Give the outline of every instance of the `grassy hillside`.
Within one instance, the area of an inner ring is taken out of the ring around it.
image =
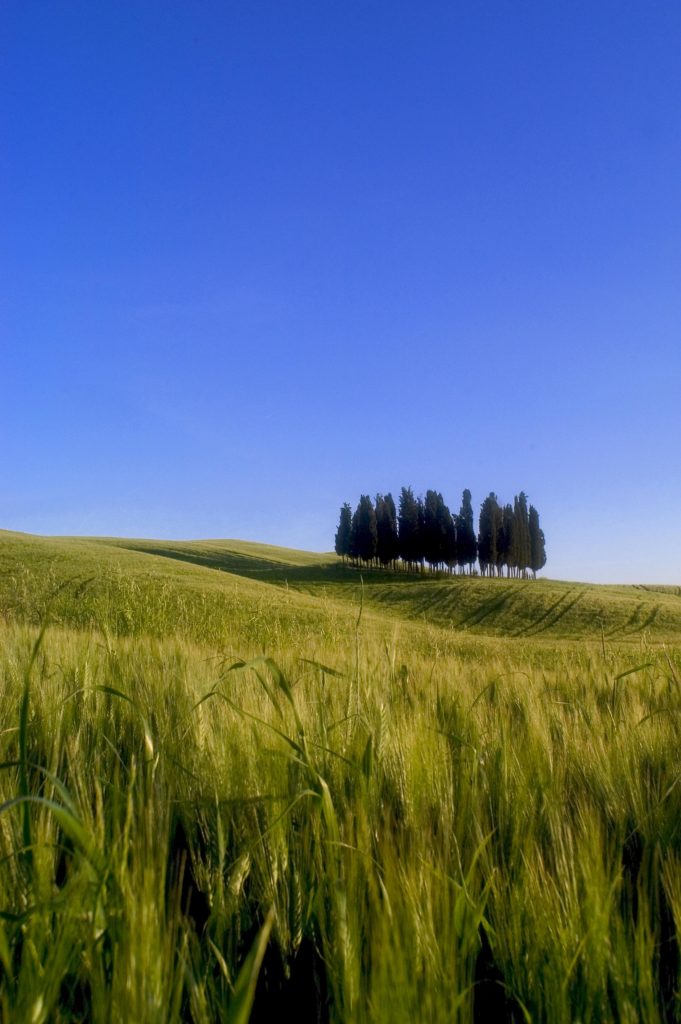
[[[450,643],[454,635],[527,639],[590,639],[616,641],[672,641],[681,637],[681,587],[602,586],[545,580],[514,580],[367,571],[341,565],[335,557],[237,541],[168,542],[147,540],[46,538],[0,533],[0,612],[10,618],[37,622],[50,605],[52,618],[70,625],[96,624],[122,634],[166,636],[176,632],[200,642],[254,644],[264,649],[290,639],[306,642],[315,637],[330,641],[346,632],[362,601],[366,627],[383,632],[399,627],[410,631],[425,624],[440,632],[440,643]]]
[[[119,544],[75,538],[43,538],[3,533],[0,537],[0,614],[13,621],[42,622],[48,613],[50,621],[77,628],[92,627],[119,635],[183,636],[196,642],[225,646],[278,647],[283,643],[304,643],[317,634],[330,639],[339,628],[345,628],[348,609],[339,612],[301,593],[273,593],[271,587],[247,577],[205,567],[199,559],[194,563],[129,549]]]
[[[392,616],[426,622],[449,629],[469,631],[480,635],[585,638],[596,635],[620,639],[639,638],[643,633],[652,639],[681,636],[681,587],[607,586],[547,580],[490,579],[475,577],[387,572],[342,566],[334,555],[321,555],[239,541],[158,542],[141,540],[119,540],[112,542],[129,550],[155,554],[286,587],[311,596],[324,595],[338,601],[357,602],[361,576],[365,606]]]

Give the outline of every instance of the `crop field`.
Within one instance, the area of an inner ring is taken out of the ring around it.
[[[669,1022],[681,1019],[681,589],[359,571],[331,557],[234,541],[177,542],[34,537],[0,531],[0,1020],[8,1022],[269,1022],[289,1015],[300,1023],[333,1022]]]

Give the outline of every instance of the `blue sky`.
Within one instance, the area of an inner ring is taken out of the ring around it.
[[[681,5],[675,2],[311,2],[4,0],[0,25],[0,527],[39,533],[244,538],[322,550],[331,549],[340,504],[377,491],[437,488],[454,509],[467,486],[477,508],[491,489],[505,502],[523,488],[538,509],[547,538],[547,575],[583,580],[681,583]]]

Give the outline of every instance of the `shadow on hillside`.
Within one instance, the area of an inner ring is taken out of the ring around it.
[[[385,570],[373,567],[357,567],[334,561],[302,566],[229,551],[211,554],[159,545],[141,547],[132,545],[119,545],[140,554],[148,554],[275,584],[296,583],[326,583],[333,582],[358,584],[361,576],[366,583],[390,582],[394,584],[411,583],[425,579],[438,579],[456,580],[465,578],[443,574]]]

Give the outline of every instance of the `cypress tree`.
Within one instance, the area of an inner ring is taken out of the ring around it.
[[[531,559],[529,521],[526,493],[522,492],[515,498],[514,510],[515,548],[516,563],[520,574],[524,577],[530,564]]]
[[[497,571],[499,575],[503,575],[505,565],[507,574],[510,575],[509,561],[513,536],[513,509],[511,505],[504,505],[504,507],[499,509],[499,520],[497,526]]]
[[[438,494],[437,515],[438,539],[438,561],[439,565],[445,564],[448,559],[449,545],[452,529],[454,525],[452,516],[450,510],[443,500],[442,494]],[[456,539],[456,531],[454,526],[453,535]]]
[[[389,563],[394,563],[399,556],[399,544],[397,518],[397,513],[394,500],[391,493],[385,494],[385,505],[387,516],[387,524],[390,531],[386,530],[386,538],[388,542],[388,549],[390,553]]]
[[[433,490],[428,490],[425,497],[423,513],[423,542],[422,546],[423,556],[433,569],[439,561],[440,548],[439,544],[438,511],[438,494]]]
[[[350,541],[352,522],[352,512],[351,507],[348,503],[344,503],[340,510],[340,519],[338,528],[335,537],[335,551],[344,561],[350,554]]]
[[[477,557],[477,544],[474,525],[474,515],[470,490],[464,489],[462,497],[462,502],[456,523],[457,537],[457,559],[459,566],[464,567],[468,565],[470,573]]]
[[[539,524],[539,515],[535,507],[530,504],[529,511],[530,560],[529,564],[535,579],[537,571],[543,568],[546,563],[545,538]]]
[[[377,550],[377,556],[382,565],[392,564],[398,556],[398,540],[396,511],[393,496],[389,493],[384,496],[380,494],[376,496]]]
[[[500,546],[500,541],[503,535],[503,509],[498,504],[494,511],[492,528],[496,538],[495,565],[495,573],[500,576],[502,571],[501,567],[502,553]]]
[[[360,531],[359,521],[360,515],[360,505],[358,504],[352,516],[349,547],[351,559],[355,562],[359,559],[360,555],[359,539]]]
[[[450,571],[454,570],[458,564],[459,556],[459,546],[457,518],[450,515],[446,531],[444,560]]]
[[[423,499],[420,495],[417,499],[418,527],[415,546],[416,560],[423,572],[425,556],[425,508]]]
[[[426,495],[424,507],[423,553],[432,568],[436,568],[447,562],[448,552],[448,544],[452,522],[452,517],[449,509],[445,503],[442,494],[433,490],[429,490]]]
[[[513,506],[506,504],[503,509],[498,544],[500,555],[500,573],[504,564],[507,569],[507,576],[510,576],[512,569],[516,563],[515,549],[514,512]]]
[[[496,570],[498,562],[498,551],[497,540],[500,509],[496,495],[492,492],[482,503],[479,519],[478,551],[481,573],[492,575]]]
[[[387,565],[390,559],[387,557],[386,532],[387,513],[384,496],[378,493],[375,498],[375,510],[377,529],[377,557],[379,562],[383,565]]]
[[[356,555],[365,562],[370,562],[376,557],[377,547],[377,526],[375,510],[371,498],[367,495],[361,495],[356,512],[356,535],[355,539]]]
[[[411,488],[402,487],[399,500],[398,524],[399,530],[399,555],[406,564],[411,566],[419,560],[419,506]]]
[[[490,507],[491,495],[483,501],[480,510],[478,528],[478,556],[481,574],[486,576],[489,563],[491,550],[490,527]]]

